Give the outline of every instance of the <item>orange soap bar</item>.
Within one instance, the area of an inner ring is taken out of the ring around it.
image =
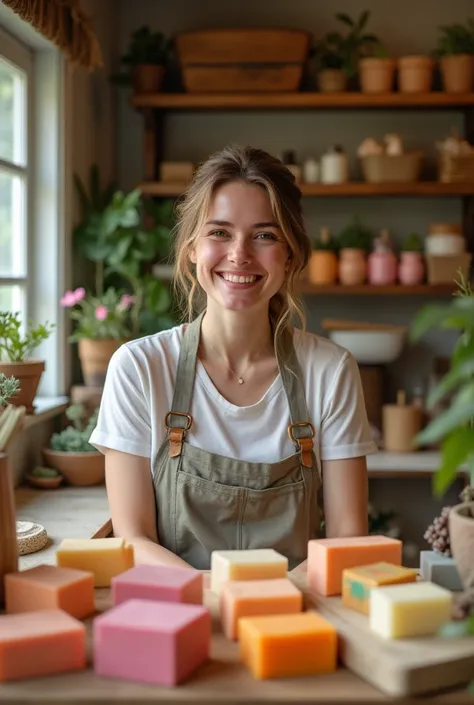
[[[369,536],[319,539],[308,541],[308,551],[307,574],[309,587],[324,595],[340,595],[342,591],[342,573],[346,569],[378,562],[385,562],[401,566],[402,556],[402,541],[380,535]]]
[[[62,610],[46,610],[17,614],[0,615],[0,682],[45,676],[64,672],[84,669],[86,665],[86,630],[83,624]]]
[[[229,581],[222,584],[220,599],[220,613],[223,632],[228,639],[236,639],[238,634],[237,625],[240,618],[250,616],[265,615],[288,614],[301,612],[303,605],[302,592],[287,578],[279,579],[238,581]]]
[[[255,678],[261,679],[302,676],[333,672],[337,665],[337,632],[333,625],[316,612],[304,612],[297,614],[270,616],[248,617],[241,618],[238,623],[238,633],[240,645],[240,656],[245,665],[250,669]]]
[[[53,565],[39,565],[33,568],[18,572],[7,574],[4,579],[5,589],[5,605],[7,613],[15,613],[49,609],[61,609],[78,619],[82,619],[94,613],[95,609],[94,598],[94,578],[93,573],[74,569],[58,567]]]

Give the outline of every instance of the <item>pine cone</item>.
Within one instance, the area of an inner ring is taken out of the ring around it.
[[[451,507],[447,506],[442,509],[440,516],[439,516],[434,519],[431,525],[429,525],[424,534],[424,538],[431,546],[433,550],[448,557],[452,555],[451,551],[448,520]]]

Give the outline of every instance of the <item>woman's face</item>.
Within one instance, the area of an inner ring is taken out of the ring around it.
[[[238,311],[255,307],[268,307],[270,299],[280,290],[285,278],[285,269],[288,259],[288,247],[284,236],[274,217],[268,195],[262,187],[237,181],[224,184],[214,194],[204,226],[197,236],[191,258],[196,265],[197,278],[208,297],[227,309]]]

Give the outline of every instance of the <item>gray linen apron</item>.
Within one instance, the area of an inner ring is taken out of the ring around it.
[[[273,548],[288,558],[290,570],[307,558],[307,541],[318,536],[321,518],[318,502],[321,479],[313,449],[314,428],[309,420],[301,374],[290,333],[286,335],[277,356],[278,366],[289,405],[291,424],[288,431],[297,452],[275,463],[253,463],[227,457],[196,448],[186,441],[186,433],[194,422],[190,414],[202,318],[203,313],[186,328],[181,347],[171,411],[165,417],[167,437],[158,452],[153,467],[153,480],[157,510],[158,542],[197,569],[209,571],[211,551],[218,550]]]

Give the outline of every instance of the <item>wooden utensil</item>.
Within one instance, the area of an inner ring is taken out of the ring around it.
[[[321,323],[324,330],[358,330],[389,331],[406,332],[406,326],[399,326],[395,325],[353,321],[334,319],[323,319]]]

